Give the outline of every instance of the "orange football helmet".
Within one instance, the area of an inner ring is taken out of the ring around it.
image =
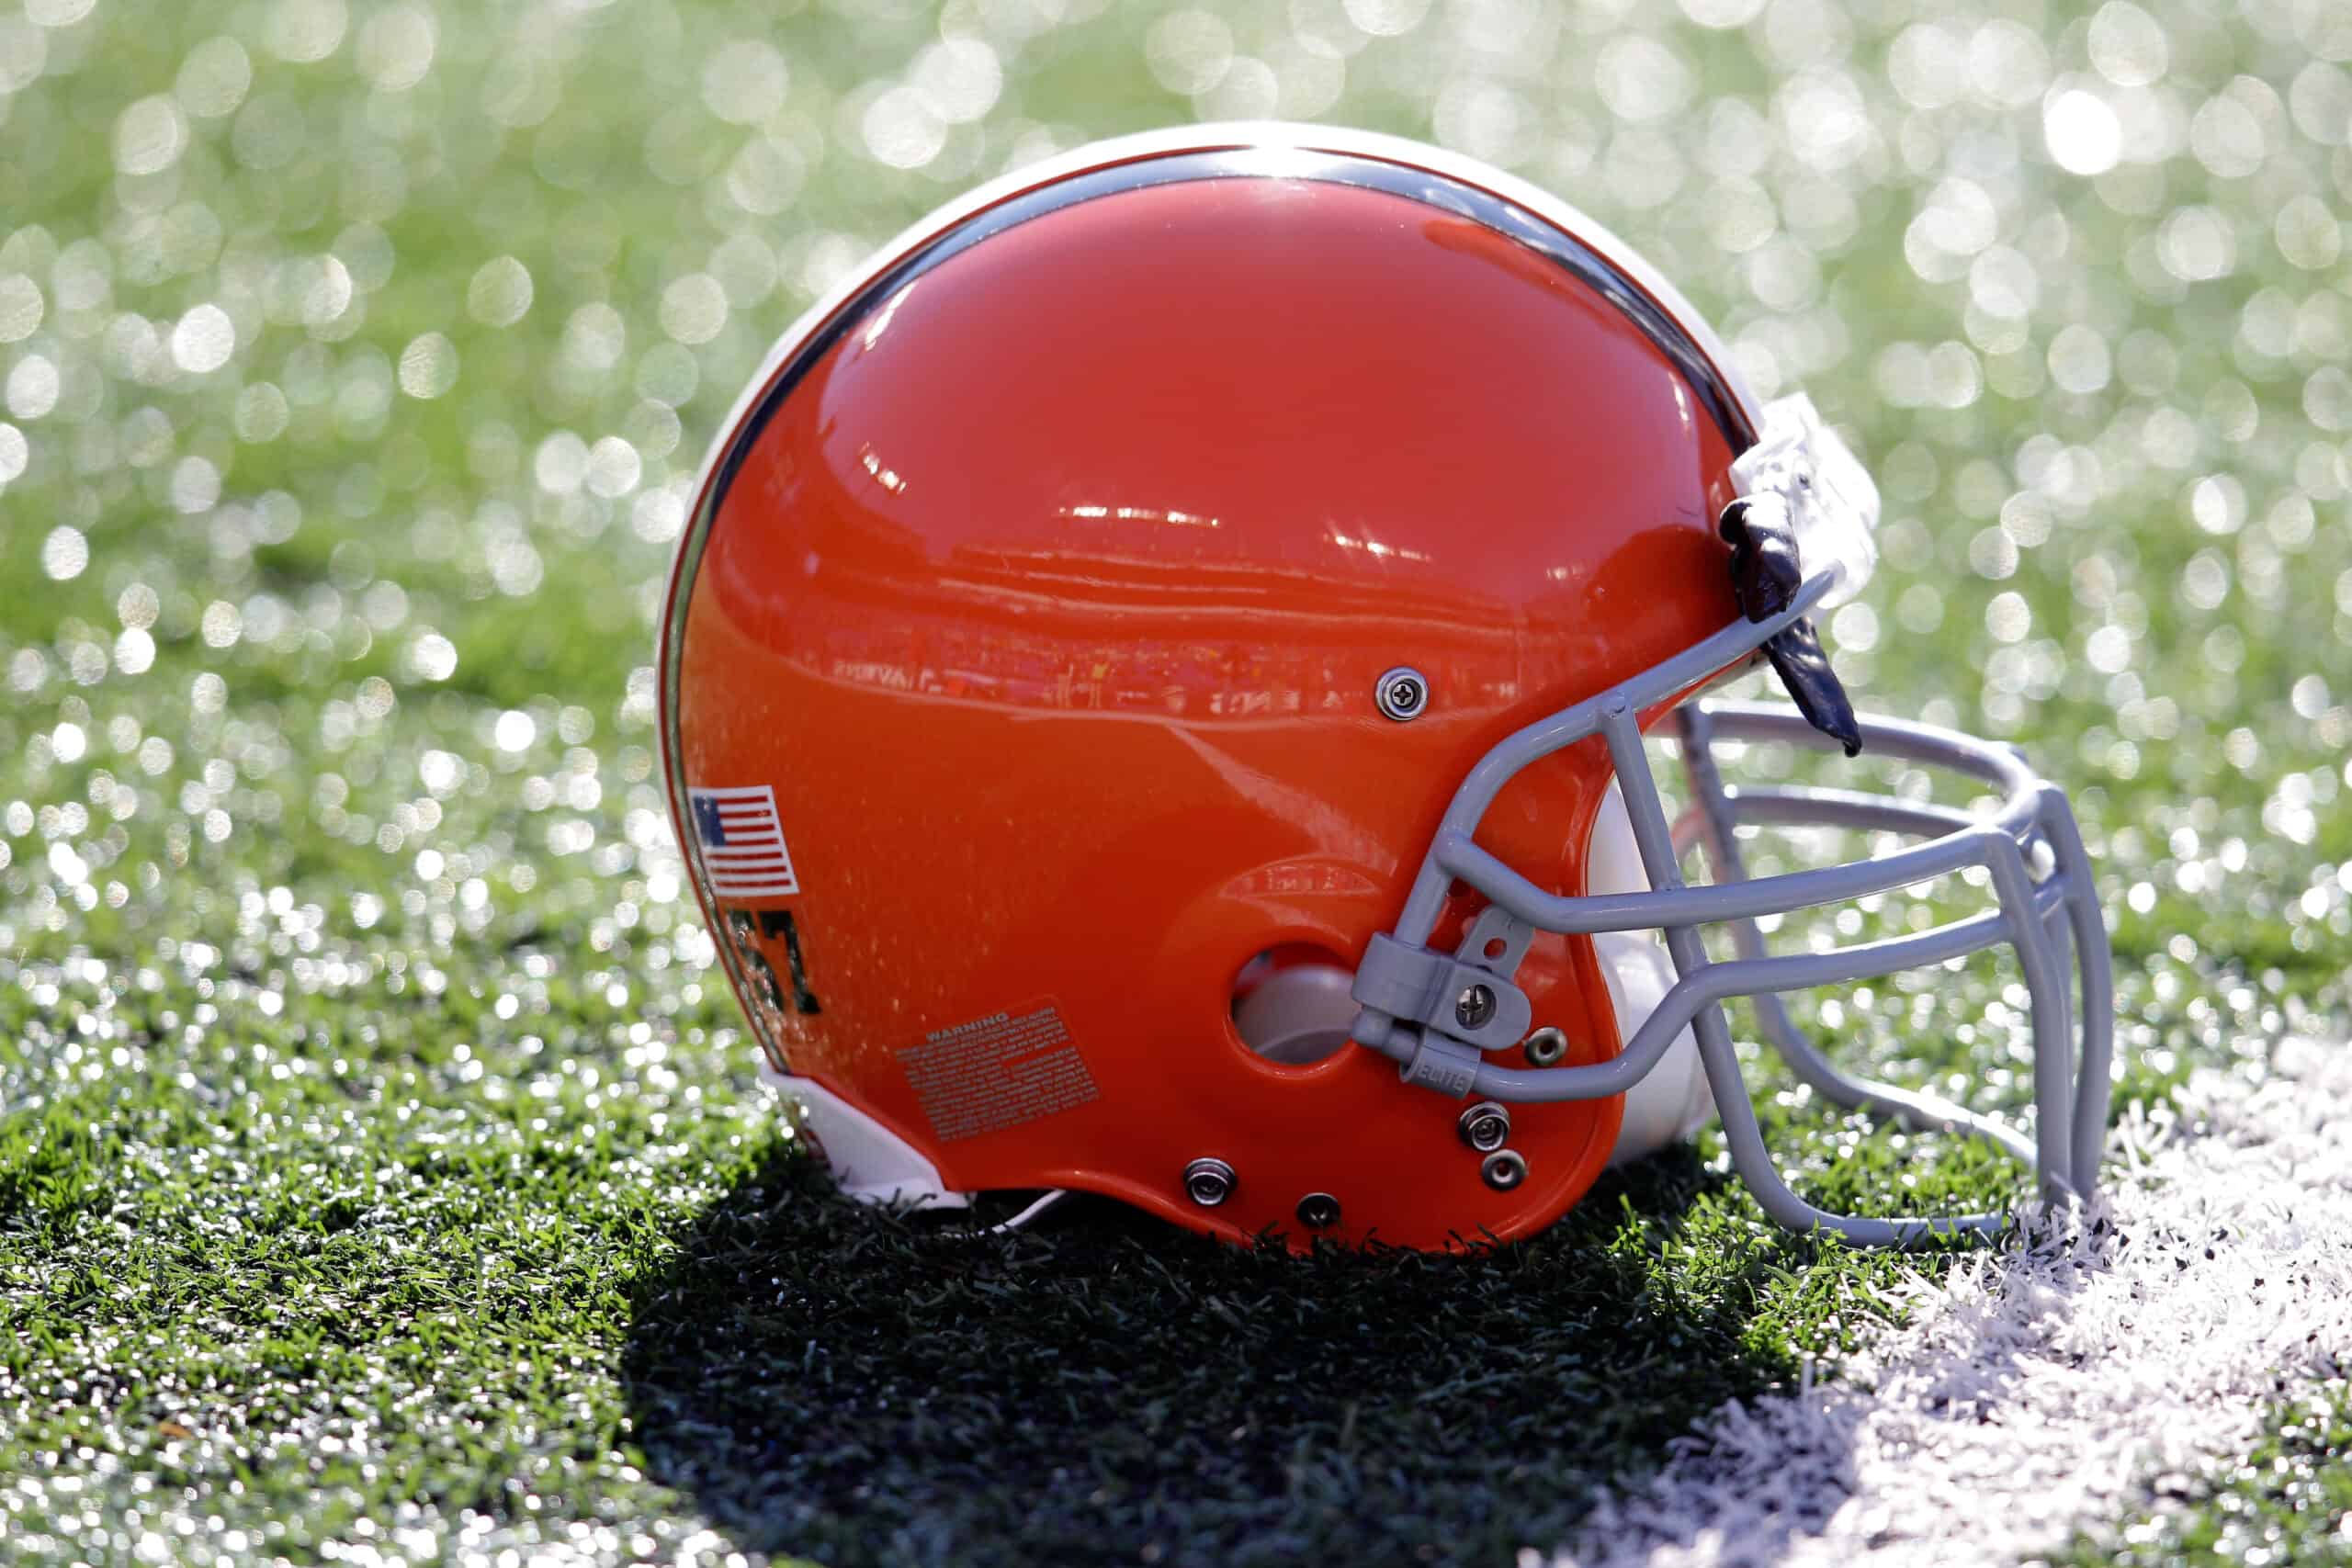
[[[1783,1186],[1763,1147],[1718,1003],[1747,994],[1798,1072],[1834,1100],[1988,1137],[2038,1164],[2048,1194],[2088,1190],[2105,1120],[2112,991],[2092,877],[2063,797],[2003,746],[1850,713],[1806,616],[1868,573],[1876,491],[1802,397],[1759,407],[1697,313],[1618,243],[1559,200],[1497,171],[1411,143],[1311,127],[1204,127],[1099,144],[1009,175],[903,234],[785,334],[717,441],[671,576],[659,658],[665,778],[697,893],[766,1061],[850,1193],[899,1203],[959,1204],[982,1190],[1089,1190],[1211,1233],[1442,1247],[1533,1233],[1573,1205],[1607,1164],[1680,1136],[1718,1108],[1738,1168],[1776,1218],[1881,1243],[1998,1224],[1995,1214],[1881,1221],[1821,1214]],[[1954,1106],[1840,1076],[1790,1023],[1774,993],[1931,964],[1999,942],[2016,947],[2033,1000],[2038,1114],[2032,1139]],[[1979,815],[1846,792],[1723,791],[1707,744],[1716,733],[1870,745],[1986,780],[2000,805]],[[1752,918],[1916,883],[1969,865],[1989,867],[1997,908],[1918,935],[1820,953],[1769,956]],[[1892,828],[1925,840],[1878,860],[1748,881],[1731,829],[1739,819]],[[1716,881],[1686,887],[1640,731],[1677,724]],[[1781,669],[1799,708],[1721,708],[1685,699],[1761,655]],[[1711,963],[1697,928],[1727,921],[1743,956]]]

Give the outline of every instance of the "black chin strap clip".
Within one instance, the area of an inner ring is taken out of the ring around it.
[[[1750,622],[1762,622],[1786,610],[1802,585],[1803,574],[1794,529],[1787,503],[1774,495],[1761,494],[1735,500],[1722,513],[1718,531],[1733,547],[1730,569],[1736,599]],[[1848,757],[1860,753],[1863,744],[1852,706],[1820,643],[1810,618],[1800,618],[1766,642],[1763,649],[1800,712],[1814,728],[1839,742]]]

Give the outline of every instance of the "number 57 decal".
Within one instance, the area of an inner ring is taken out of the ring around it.
[[[749,976],[765,1002],[780,1015],[785,1011],[787,992],[760,947],[758,938],[782,939],[787,962],[790,1005],[801,1015],[818,1015],[823,1009],[808,983],[798,931],[791,911],[780,909],[750,910],[736,908],[726,911],[726,924],[732,945]]]

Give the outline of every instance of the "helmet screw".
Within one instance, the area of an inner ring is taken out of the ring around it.
[[[1482,1164],[1481,1173],[1486,1184],[1495,1190],[1508,1192],[1521,1186],[1527,1178],[1529,1167],[1524,1157],[1513,1149],[1502,1148],[1487,1155]]]
[[[1510,1118],[1507,1109],[1494,1100],[1476,1102],[1464,1110],[1457,1122],[1457,1131],[1463,1142],[1473,1150],[1485,1154],[1499,1149],[1508,1140],[1510,1131]]]
[[[1312,1192],[1302,1198],[1296,1207],[1296,1216],[1301,1224],[1310,1229],[1326,1229],[1338,1223],[1340,1215],[1340,1205],[1336,1198],[1326,1192]]]
[[[1547,1026],[1532,1032],[1524,1043],[1524,1053],[1531,1065],[1538,1066],[1551,1066],[1560,1062],[1566,1055],[1568,1043],[1565,1033],[1559,1028]]]
[[[1196,1205],[1205,1208],[1214,1208],[1225,1202],[1238,1181],[1232,1167],[1223,1160],[1210,1156],[1192,1160],[1184,1168],[1183,1180],[1186,1195]]]
[[[1399,666],[1386,671],[1377,679],[1374,694],[1376,706],[1385,716],[1398,722],[1408,721],[1419,716],[1430,702],[1427,678],[1412,667]]]
[[[1483,984],[1474,984],[1464,988],[1457,997],[1454,1012],[1458,1024],[1466,1029],[1476,1030],[1482,1027],[1495,1017],[1497,999],[1492,988]]]

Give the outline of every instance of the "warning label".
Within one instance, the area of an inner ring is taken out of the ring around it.
[[[1096,1100],[1099,1092],[1054,1004],[1049,1000],[1018,1010],[1003,1012],[931,1032],[922,1044],[900,1050],[899,1056],[939,1140],[950,1143],[1031,1122]]]

